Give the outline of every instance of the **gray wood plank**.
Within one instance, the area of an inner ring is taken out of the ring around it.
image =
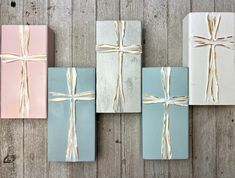
[[[144,66],[166,66],[167,64],[167,1],[165,0],[151,0],[147,1],[144,1],[144,19],[143,23],[144,29],[144,38],[145,36],[144,43],[144,56],[143,54],[144,62]],[[145,161],[145,176],[146,178],[151,177],[168,177],[168,162],[166,161]]]
[[[235,111],[235,106],[221,106],[217,107],[215,112],[216,118],[216,145],[217,153],[216,151],[217,158],[216,173],[217,177],[226,178],[230,178],[234,177],[235,173],[234,164],[235,166],[235,129],[234,125]],[[223,0],[216,0],[215,3],[215,11],[220,12],[235,12],[235,1],[233,0],[221,1]]]
[[[16,0],[12,3],[11,1],[1,1],[1,24],[14,24],[19,25],[23,23],[23,1],[17,0]]]
[[[194,12],[213,12],[215,7],[215,5],[214,0],[206,0],[208,1],[200,0],[191,0],[191,8],[193,9],[190,9]]]
[[[27,119],[29,120],[24,120],[24,136],[23,134],[24,140],[24,177],[41,177],[47,177],[47,120],[31,120]],[[24,0],[23,20],[24,24],[29,24],[33,25],[42,24],[47,24],[47,16],[45,12],[46,12],[47,8],[47,0],[39,1],[35,0],[31,1],[27,0]]]
[[[121,146],[122,142],[121,137],[121,119],[120,114],[99,114],[98,117],[97,129],[98,137],[98,155],[97,159],[98,163],[98,172],[97,176],[104,178],[114,177],[118,178],[121,177]],[[119,19],[120,15],[119,10],[119,1],[115,0],[97,0],[96,12],[97,16],[97,20],[114,20]]]
[[[193,177],[216,177],[216,123],[215,112],[216,108],[212,106],[210,107],[194,106],[192,111],[193,113],[193,154]],[[192,11],[198,11],[213,12],[214,10],[214,0],[205,1],[199,0],[193,0],[192,3]]]
[[[73,13],[72,24],[72,52],[73,66],[80,67],[95,67],[95,21],[96,17],[95,10],[96,5],[95,0],[79,1],[81,0],[73,0],[73,8],[72,15]],[[71,169],[69,173],[69,177],[85,177],[89,178],[96,177],[97,166],[97,162],[92,162],[88,163],[73,163]]]
[[[24,0],[24,5],[23,18],[24,24],[29,24],[34,25],[32,24],[39,25],[43,25],[47,24],[48,19],[47,16],[47,4],[48,6],[47,0]]]
[[[98,127],[98,150],[97,148],[98,153],[97,157],[98,167],[98,172],[97,176],[99,177],[106,178],[113,177],[117,178],[121,177],[121,143],[122,145],[121,136],[121,125],[120,114],[99,114],[97,123]]]
[[[233,106],[227,106],[223,107],[221,106],[217,108],[215,112],[216,114],[216,150],[217,160],[216,169],[216,173],[217,177],[226,178],[233,178],[235,174],[235,168],[234,170],[235,160],[235,138],[234,140],[235,134],[234,122],[235,114],[235,107]]]
[[[181,36],[183,35],[182,30],[182,20],[190,11],[190,1],[186,0],[168,0],[168,20],[167,33],[168,65],[171,66],[182,66],[182,47],[183,43],[182,42],[183,37]],[[188,178],[192,177],[192,135],[191,137],[192,129],[192,117],[189,117],[189,125],[190,123],[189,132],[189,159],[187,160],[179,160],[169,161],[169,177],[177,177]]]
[[[47,121],[45,120],[24,120],[24,177],[33,177],[38,178],[47,177],[47,173],[48,173],[47,169],[48,165],[47,156]]]
[[[122,163],[121,161],[122,169],[122,177],[127,178],[140,178],[144,177],[144,162],[142,159],[141,153],[140,126],[140,114],[127,114],[121,118],[122,130]]]
[[[23,120],[0,119],[0,177],[3,178],[14,178],[12,177],[22,178],[24,177],[23,172],[23,159],[24,161],[23,154]],[[1,24],[22,24],[23,4],[24,3],[20,0],[15,0],[13,4],[9,1],[1,1],[0,4],[0,20]],[[9,163],[4,163],[4,159],[8,157],[9,158],[13,158],[11,162]]]
[[[58,66],[72,66],[72,0],[65,1],[55,0],[49,0],[47,14],[48,12],[48,23],[50,27],[51,27],[55,34],[55,65]],[[50,162],[48,167],[48,176],[53,178],[64,177],[62,178],[69,177],[73,174],[73,163],[62,163]]]
[[[215,0],[215,11],[218,12],[234,12],[235,10],[235,4],[234,0],[225,0],[227,1],[221,0]]]
[[[142,23],[143,19],[143,8],[144,0],[138,0],[134,1],[126,0],[121,0],[120,3],[120,16],[122,20],[140,20]]]
[[[23,160],[24,162],[23,153],[23,121],[21,120],[6,120],[0,119],[0,160],[1,158],[0,167],[1,178],[15,178],[15,177],[19,178],[23,178]],[[4,163],[4,159],[8,158],[7,157],[12,160],[10,163]]]
[[[203,176],[213,177],[215,176],[216,162],[216,143],[215,122],[216,124],[215,115],[215,107],[194,107],[193,110],[193,169],[194,177],[205,177]],[[192,11],[198,11],[200,8],[200,11],[214,11],[214,2],[212,1],[208,2],[204,2],[202,5],[203,2],[193,1],[192,6]]]
[[[149,67],[150,66],[154,67],[155,66],[166,66],[167,64],[167,0],[147,0],[149,1],[144,1],[144,7],[143,34],[144,40],[143,38],[144,43],[143,66]]]
[[[121,161],[122,169],[122,177],[125,178],[140,178],[144,177],[144,162],[141,155],[140,124],[141,114],[123,114],[121,118],[122,140],[122,163]],[[138,20],[143,21],[143,0],[130,1],[128,0],[121,0],[120,5],[120,15],[122,20]]]
[[[183,32],[182,34],[183,19],[190,11],[190,1],[186,0],[168,0],[168,16],[167,31],[168,37],[167,41],[168,47],[168,65],[171,66],[182,66],[182,45],[183,45],[182,41],[183,37],[182,38]]]
[[[84,67],[95,67],[96,62],[95,59],[95,38],[96,10],[96,1],[94,0],[81,1],[79,0],[73,0],[73,23],[72,27],[73,31],[73,37],[72,41],[73,45],[73,66]]]
[[[216,128],[215,107],[205,107],[195,106],[193,109],[193,177],[216,177]]]
[[[48,7],[47,11],[48,15],[48,23],[52,30],[54,31],[55,35],[55,66],[61,66],[65,67],[68,66],[72,66],[72,14],[72,0],[63,1],[57,0],[48,0]]]

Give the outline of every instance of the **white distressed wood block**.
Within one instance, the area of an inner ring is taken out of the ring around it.
[[[189,67],[189,91],[190,105],[235,105],[235,77],[234,42],[235,30],[234,19],[234,13],[190,13],[183,19],[183,65]]]
[[[97,78],[97,113],[128,113],[141,112],[141,44],[141,21],[97,21],[96,26],[96,44]],[[122,48],[119,47],[120,45],[119,41],[122,35],[122,30],[121,26],[124,26]],[[121,103],[117,104],[115,108],[114,103],[114,98],[117,93],[117,96],[119,92],[119,96],[116,101],[121,101]],[[119,87],[120,91],[123,89],[123,98],[121,92],[117,91],[118,78],[121,79]],[[108,48],[104,48],[104,44],[108,44],[110,46]],[[115,25],[118,24],[119,30],[115,29]],[[122,57],[119,57],[122,53]]]

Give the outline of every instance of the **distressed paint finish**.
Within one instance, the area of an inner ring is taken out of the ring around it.
[[[137,113],[141,111],[140,97],[141,93],[141,53],[141,23],[138,21],[124,21],[123,23],[120,21],[97,21],[96,30],[96,43],[97,47],[96,51],[97,75],[97,113]],[[118,52],[114,51],[110,52],[106,52],[109,50],[113,50],[113,48],[98,47],[104,44],[106,44],[119,47],[121,44],[119,44],[119,40],[123,40],[122,44],[124,48],[118,48],[125,52]],[[114,97],[118,91],[120,96],[115,99],[120,101],[117,109],[115,106],[115,102]],[[132,45],[139,46],[139,47],[131,47]],[[118,26],[119,31],[114,27]],[[122,27],[124,30],[122,33]],[[119,87],[119,92],[118,89],[118,85]]]
[[[47,163],[47,121],[39,120],[28,121],[0,120],[0,178],[47,177],[58,178],[79,177],[83,178],[100,177],[121,177],[125,178],[162,177],[202,178],[206,177],[211,178],[218,177],[233,178],[235,174],[234,164],[235,160],[235,123],[234,119],[235,111],[234,106],[209,107],[205,106],[195,106],[190,108],[190,151],[189,160],[163,161],[142,161],[140,151],[140,114],[97,114],[97,161],[92,163]],[[235,11],[235,3],[231,0],[190,0],[134,0],[89,0],[85,1],[77,0],[62,1],[58,0],[2,0],[0,4],[0,24],[47,24],[54,30],[56,39],[55,62],[56,66],[95,67],[95,20],[115,20],[119,19],[130,20],[141,20],[143,29],[143,66],[182,66],[182,20],[189,11],[220,11]],[[16,155],[12,163],[3,163],[4,158],[8,155]]]

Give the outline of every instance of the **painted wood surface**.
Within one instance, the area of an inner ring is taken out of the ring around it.
[[[97,21],[96,24],[96,87],[96,93],[97,113],[141,113],[141,67],[142,59],[141,61],[142,45],[141,35],[142,30],[140,21],[109,21]],[[113,50],[113,47],[119,48],[120,52],[110,52],[110,50]]]
[[[235,123],[235,106],[198,106],[190,108],[190,160],[172,161],[145,161],[141,160],[140,139],[140,114],[97,114],[97,161],[93,163],[47,163],[47,120],[27,120],[23,121],[13,120],[0,120],[0,178],[6,178],[17,177],[22,178],[63,177],[84,177],[88,178],[97,177],[101,178],[110,177],[138,178],[147,177],[176,177],[187,178],[194,177],[211,178],[218,177],[233,178],[235,174]],[[182,66],[182,19],[189,11],[230,11],[235,12],[235,2],[231,0],[189,0],[73,0],[0,0],[0,24],[47,24],[54,30],[56,37],[55,66],[68,66],[95,67],[95,20],[114,20],[118,19],[129,20],[141,20],[143,27],[143,66]],[[3,163],[6,157],[10,163]]]

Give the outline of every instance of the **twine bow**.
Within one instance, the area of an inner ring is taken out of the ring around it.
[[[170,81],[171,69],[170,67],[164,68],[166,67],[162,67],[161,70],[162,86],[164,94],[164,98],[160,98],[160,97],[147,94],[144,95],[144,98],[143,103],[146,104],[163,104],[164,108],[163,127],[162,136],[161,149],[161,153],[162,159],[171,159],[172,157],[172,149],[170,135],[170,123],[169,110],[169,106],[170,104],[180,106],[187,106],[188,104],[188,97],[186,96],[175,96],[171,97],[170,94]]]
[[[70,103],[69,121],[68,138],[67,148],[66,155],[66,161],[78,161],[79,157],[78,152],[77,138],[76,129],[76,101],[81,100],[89,101],[90,100],[94,100],[95,96],[94,92],[90,91],[88,91],[80,93],[76,93],[77,77],[77,73],[75,68],[69,68],[68,67],[66,75],[67,79],[68,94],[56,92],[50,92],[50,94],[55,98],[49,99],[49,101],[54,102],[58,102],[69,101]]]
[[[207,79],[205,95],[206,101],[208,102],[213,101],[211,102],[215,103],[218,101],[219,97],[219,91],[218,76],[216,60],[216,48],[217,46],[224,47],[230,49],[234,49],[234,37],[232,36],[217,37],[217,35],[219,28],[221,20],[221,16],[215,16],[212,14],[208,14],[207,17],[207,22],[209,34],[209,37],[197,36],[193,36],[194,42],[196,43],[195,47],[203,47],[208,46],[209,48],[209,61],[207,73]]]
[[[142,49],[141,45],[124,45],[124,38],[125,34],[126,22],[124,21],[114,21],[116,37],[117,37],[117,43],[115,44],[97,44],[96,46],[96,50],[97,52],[106,53],[110,53],[117,52],[118,54],[118,73],[116,81],[116,86],[115,93],[113,99],[113,105],[112,105],[114,112],[120,112],[124,111],[124,107],[123,106],[125,102],[125,97],[123,87],[123,78],[122,74],[123,66],[123,54],[126,53],[132,54],[139,55],[142,53]]]
[[[20,90],[18,100],[18,109],[20,114],[22,118],[24,118],[28,117],[30,108],[29,94],[28,83],[28,77],[27,62],[37,62],[46,61],[47,56],[43,54],[33,55],[29,55],[28,52],[30,36],[30,27],[28,26],[20,25],[19,30],[20,47],[21,51],[21,55],[19,55],[11,53],[3,53],[1,54],[1,58],[3,63],[10,63],[18,61],[22,62],[21,63],[21,79]]]

